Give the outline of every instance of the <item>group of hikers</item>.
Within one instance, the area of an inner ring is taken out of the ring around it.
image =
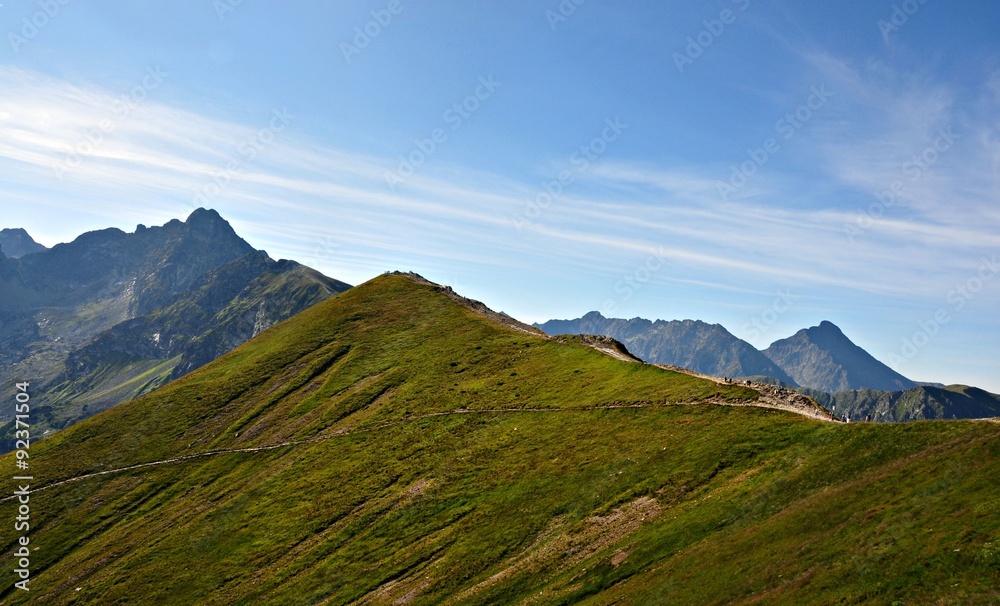
[[[729,384],[734,384],[734,380],[730,378],[726,377],[724,377],[723,382]],[[743,385],[749,386],[752,384],[751,380],[747,379],[742,382]]]
[[[841,420],[843,422],[848,424],[851,423],[851,419],[849,415],[845,415]],[[865,415],[864,422],[871,422],[871,414]],[[833,412],[828,412],[829,416],[830,416],[830,420],[836,420],[835,416]],[[819,416],[819,410],[817,407],[816,412],[816,416]]]
[[[871,422],[871,416],[870,414],[865,416],[864,422]],[[845,416],[844,418],[844,422],[846,423],[850,423],[850,416]],[[832,415],[831,413],[831,417],[832,419]]]

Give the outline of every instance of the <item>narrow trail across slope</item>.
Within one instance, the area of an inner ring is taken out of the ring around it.
[[[739,385],[748,387],[760,393],[760,400],[745,405],[782,410],[829,422],[838,422],[833,415],[813,399],[790,389],[769,384],[751,381],[736,381],[703,374],[684,368],[670,365],[656,364],[657,367],[709,380],[721,385]]]
[[[714,398],[700,401],[670,404],[649,402],[637,403],[618,403],[602,405],[555,408],[507,408],[485,409],[461,409],[411,416],[398,421],[360,428],[346,428],[318,435],[308,439],[288,441],[264,446],[213,450],[84,474],[69,478],[28,491],[29,495],[56,487],[92,478],[126,472],[144,468],[166,465],[228,454],[256,453],[312,444],[347,436],[378,431],[426,419],[457,415],[491,414],[542,413],[561,413],[627,409],[661,408],[708,404],[743,407],[748,406],[782,410],[810,416],[799,409],[786,408],[751,401],[743,402],[732,402]],[[13,495],[0,498],[0,504],[17,498]]]

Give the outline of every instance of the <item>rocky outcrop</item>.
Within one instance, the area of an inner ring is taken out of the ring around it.
[[[600,335],[593,335],[581,334],[580,337],[583,342],[595,349],[618,359],[625,361],[642,363],[643,361],[631,353],[625,345],[611,337]]]

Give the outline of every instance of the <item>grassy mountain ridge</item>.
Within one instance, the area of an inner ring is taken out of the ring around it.
[[[1,588],[4,603],[197,604],[776,603],[928,602],[984,604],[997,599],[999,504],[997,484],[1000,425],[977,423],[841,426],[768,410],[701,403],[753,401],[757,393],[606,356],[576,339],[563,343],[507,327],[455,301],[438,287],[391,274],[347,291],[268,330],[225,356],[147,396],[103,412],[31,447],[36,487],[96,472],[189,455],[195,458],[72,481],[34,494],[32,595]],[[7,559],[15,536],[5,524],[0,539]]]

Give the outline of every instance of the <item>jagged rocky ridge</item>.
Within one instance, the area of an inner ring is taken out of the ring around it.
[[[41,436],[113,405],[138,396],[210,362],[279,321],[350,287],[293,261],[275,261],[243,240],[217,212],[198,208],[185,222],[174,220],[161,227],[140,227],[132,234],[114,228],[83,234],[72,242],[20,258],[0,258],[0,372],[16,380],[31,382],[36,424],[32,435]],[[9,434],[11,414],[4,410],[5,436]]]

